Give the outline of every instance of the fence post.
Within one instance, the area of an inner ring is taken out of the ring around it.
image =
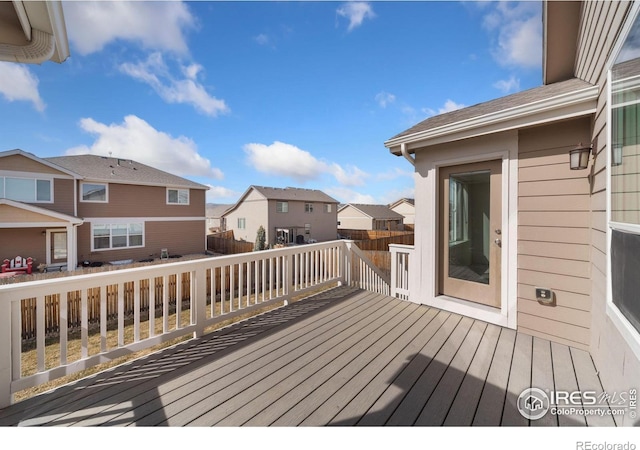
[[[6,407],[12,404],[13,397],[11,393],[12,371],[12,323],[14,318],[12,316],[12,302],[7,299],[2,299],[0,302],[0,319],[3,323],[0,324],[0,408]]]

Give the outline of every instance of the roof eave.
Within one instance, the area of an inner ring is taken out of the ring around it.
[[[505,131],[588,115],[596,112],[597,100],[599,92],[598,86],[591,86],[586,88],[556,96],[551,98],[514,107],[426,130],[388,140],[384,144],[394,155],[401,155],[400,147],[403,143],[409,152],[414,152],[418,148]]]

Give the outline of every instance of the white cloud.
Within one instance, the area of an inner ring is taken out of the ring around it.
[[[69,149],[65,154],[93,154],[106,156],[110,154],[114,157],[121,157],[135,160],[153,167],[181,176],[199,176],[216,179],[223,179],[223,174],[219,169],[212,167],[210,161],[199,154],[195,143],[190,139],[183,136],[175,138],[168,134],[157,130],[144,120],[134,115],[125,116],[123,124],[102,124],[90,118],[85,118],[80,121],[80,127],[86,132],[96,136],[95,142],[90,146],[80,146]]]
[[[375,17],[375,14],[371,5],[367,2],[349,2],[340,6],[337,10],[337,14],[348,19],[349,21],[348,31],[351,31],[361,25],[365,19],[371,19]]]
[[[397,97],[393,94],[382,91],[375,96],[375,99],[378,104],[381,108],[385,108],[389,105],[395,102],[396,98]]]
[[[466,105],[457,103],[452,100],[448,99],[447,99],[443,107],[439,108],[438,113],[438,114],[442,114],[456,110],[464,108]]]
[[[520,87],[520,80],[512,76],[507,80],[500,80],[496,82],[493,86],[497,89],[501,91],[502,93],[506,94],[519,91]]]
[[[69,38],[74,50],[80,54],[85,55],[99,51],[111,42],[122,40],[137,42],[145,48],[150,49],[169,51],[181,54],[189,53],[184,32],[197,26],[196,20],[185,3],[177,1],[150,2],[142,1],[92,1],[82,2],[70,1],[65,3],[65,19],[69,33]]]
[[[244,148],[249,164],[258,171],[269,175],[290,177],[301,183],[315,179],[327,174],[331,175],[341,184],[347,186],[362,185],[368,176],[365,172],[354,166],[349,166],[345,169],[337,163],[330,163],[317,159],[309,152],[287,143],[277,141],[270,145],[255,143],[246,144]]]
[[[542,23],[540,2],[497,2],[495,8],[484,16],[483,25],[489,32],[496,35],[496,44],[493,50],[494,58],[501,64],[507,66],[516,66],[528,68],[540,67],[542,63]]]
[[[235,202],[239,198],[242,193],[220,186],[215,186],[208,184],[206,185],[210,188],[206,194],[206,203],[215,203],[221,200],[227,200]]]
[[[25,101],[32,102],[36,110],[43,112],[46,106],[41,97],[38,90],[39,80],[26,66],[9,62],[0,62],[0,93],[4,98],[10,102],[17,101]]]
[[[384,172],[377,174],[375,178],[378,181],[389,181],[404,177],[411,178],[413,177],[414,172],[409,170],[404,170],[400,168],[396,167]]]
[[[367,194],[363,194],[358,192],[351,189],[340,187],[335,187],[331,188],[327,188],[323,189],[323,191],[340,202],[344,204],[350,203],[371,204],[375,204],[376,202],[373,196]]]
[[[192,105],[200,112],[214,117],[220,114],[229,112],[229,108],[224,101],[211,96],[197,79],[203,68],[198,64],[193,64],[186,66],[180,66],[180,71],[185,78],[177,78],[172,75],[170,69],[165,63],[161,53],[157,52],[150,54],[146,61],[138,63],[125,63],[120,65],[120,71],[151,86],[162,99],[169,103],[183,103]]]
[[[258,35],[253,39],[260,45],[264,45],[265,46],[270,44],[271,43],[271,39],[270,38],[267,34],[262,33]]]

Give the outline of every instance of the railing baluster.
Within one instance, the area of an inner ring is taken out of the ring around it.
[[[101,352],[106,352],[108,347],[107,346],[107,287],[105,286],[100,286],[98,291],[100,302],[100,344]]]
[[[88,308],[87,289],[81,289],[81,299],[80,303],[81,313],[81,358],[87,358],[89,353],[88,348],[89,347],[88,340],[88,331],[89,327],[88,318]],[[62,314],[62,309],[65,305],[61,303],[61,312]],[[61,320],[61,334],[63,325]],[[66,329],[65,331],[65,340],[66,338]],[[61,340],[61,348],[62,346],[62,339]]]
[[[118,346],[120,347],[124,346],[124,311],[125,307],[124,300],[124,283],[120,282],[117,286],[118,312]]]
[[[138,342],[140,339],[140,282],[137,278],[133,283],[134,305],[133,304],[134,314],[134,336],[133,338],[134,342]]]
[[[60,356],[60,365],[67,365],[68,334],[68,297],[66,301],[60,300],[59,315],[59,334]]]

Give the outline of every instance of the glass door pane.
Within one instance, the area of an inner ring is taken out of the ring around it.
[[[487,170],[453,174],[449,175],[449,250],[448,273],[449,277],[484,284],[489,284],[490,268],[490,171]]]

